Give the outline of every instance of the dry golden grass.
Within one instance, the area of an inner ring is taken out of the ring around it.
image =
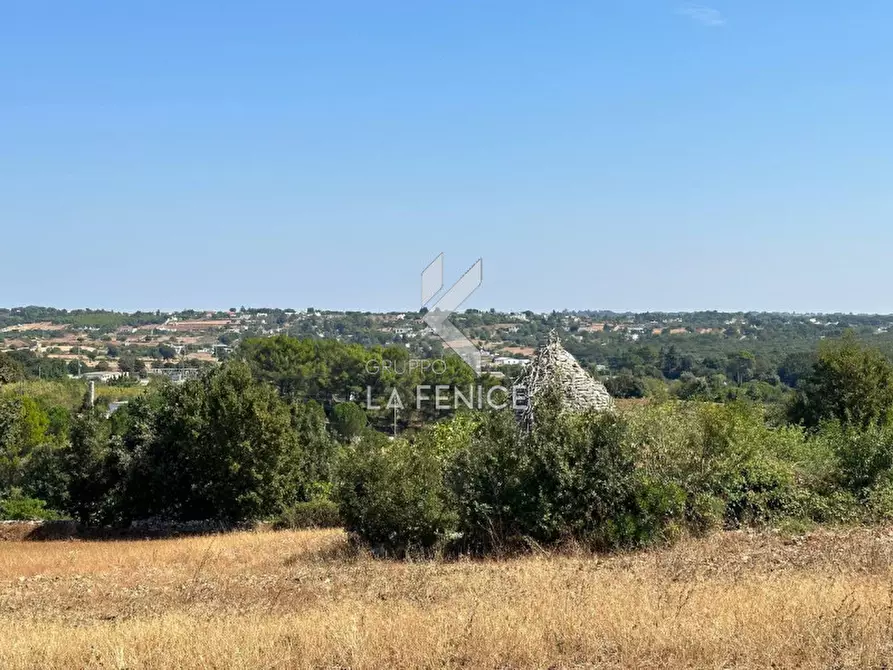
[[[416,668],[605,667],[814,668],[883,667],[893,660],[893,534],[863,530],[846,533],[819,533],[795,542],[772,536],[729,533],[663,550],[627,556],[537,556],[500,561],[394,562],[353,555],[338,531],[248,533],[172,540],[50,543],[0,542],[0,668]]]

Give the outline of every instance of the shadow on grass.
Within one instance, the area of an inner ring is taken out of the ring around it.
[[[69,520],[64,521],[20,522],[7,522],[0,524],[0,540],[45,542],[78,540],[97,541],[136,541],[210,535],[249,530],[272,530],[271,526],[225,524],[220,522],[203,522],[195,524],[163,524],[135,527],[96,527],[84,526]]]

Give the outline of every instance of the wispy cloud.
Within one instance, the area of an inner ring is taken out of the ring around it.
[[[702,5],[687,3],[677,8],[677,13],[681,15],[686,16],[706,27],[720,27],[726,25],[726,20],[720,11],[714,8]]]

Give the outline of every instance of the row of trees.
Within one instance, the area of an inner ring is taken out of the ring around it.
[[[443,366],[436,369],[415,364],[416,358],[402,346],[368,347],[331,340],[299,340],[285,335],[266,338],[248,338],[240,346],[235,357],[247,363],[255,377],[276,387],[282,396],[292,401],[316,400],[330,413],[336,404],[344,401],[365,404],[369,399],[383,407],[394,390],[403,398],[414,398],[419,385],[446,385],[466,389],[471,385],[482,384],[486,389],[499,383],[496,378],[476,379],[473,371],[456,356],[445,356]],[[442,417],[432,404],[419,407],[409,403],[400,413],[399,418],[402,429],[418,427]],[[369,412],[369,420],[378,429],[387,430],[393,423],[393,412],[384,410]]]
[[[29,306],[10,309],[0,309],[0,327],[4,327],[30,323],[47,322],[57,324],[68,324],[74,327],[82,328],[86,327],[97,328],[110,332],[124,325],[134,327],[150,324],[159,324],[164,322],[168,316],[159,312],[144,312],[124,313],[101,310],[81,309],[69,310],[35,306]]]
[[[171,520],[217,519],[232,522],[268,517],[299,501],[309,500],[327,485],[337,442],[329,433],[322,407],[314,402],[289,403],[274,388],[254,378],[245,362],[232,362],[183,385],[160,383],[107,419],[102,409],[84,406],[55,425],[31,398],[12,398],[0,403],[0,496],[35,499],[86,524],[126,524],[132,520],[158,517]]]
[[[535,429],[521,432],[511,412],[462,412],[436,422],[413,409],[415,429],[394,440],[378,429],[376,414],[364,412],[351,398],[367,385],[377,389],[427,381],[428,371],[386,368],[386,360],[407,360],[405,351],[281,337],[246,341],[230,361],[185,384],[157,383],[109,417],[103,409],[20,394],[18,384],[0,390],[0,514],[47,516],[53,510],[88,524],[124,524],[140,519],[248,521],[281,515],[308,501],[333,499],[348,529],[363,541],[396,553],[442,549],[487,552],[531,542],[550,544],[570,540],[602,548],[637,546],[719,526],[785,521],[842,521],[885,517],[893,507],[893,367],[883,354],[850,337],[822,345],[800,377],[795,397],[782,417],[755,403],[656,402],[614,414],[582,416],[564,412],[557,398],[541,397]],[[437,383],[467,384],[468,368],[453,360]],[[15,381],[21,371],[9,365],[0,371]]]

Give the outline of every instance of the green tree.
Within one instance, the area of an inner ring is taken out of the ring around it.
[[[21,481],[21,488],[28,497],[44,501],[52,510],[63,511],[69,509],[69,477],[66,459],[68,455],[68,444],[63,447],[47,444],[40,445],[32,451],[24,466]]]
[[[120,357],[118,363],[118,367],[121,372],[133,374],[143,375],[146,369],[144,361],[143,361],[132,354],[127,354]]]
[[[376,355],[360,345],[350,345],[331,340],[301,340],[281,335],[269,338],[249,338],[242,342],[237,357],[247,363],[256,378],[273,383],[284,397],[291,399],[314,399],[328,407],[336,396],[347,399],[364,396],[367,379],[372,384],[375,375],[367,370],[366,363]]]
[[[613,397],[622,398],[641,398],[646,396],[648,390],[644,380],[627,373],[625,373],[610,378],[605,381],[605,385],[608,391]]]
[[[782,383],[792,388],[796,388],[802,379],[809,377],[816,362],[816,356],[814,352],[795,352],[787,355],[778,368],[778,375]]]
[[[24,367],[17,361],[4,353],[0,352],[0,385],[16,382],[24,379],[25,373]]]
[[[162,344],[157,347],[158,355],[164,360],[173,360],[176,356],[176,348],[166,344]]]
[[[730,357],[730,363],[728,372],[728,376],[734,379],[739,386],[745,382],[752,378],[756,363],[756,359],[753,353],[746,351],[741,351]]]
[[[349,441],[360,435],[362,431],[366,428],[367,420],[366,414],[361,407],[354,403],[347,402],[337,404],[333,409],[332,414],[331,424],[335,433],[344,441]]]
[[[124,449],[134,457],[129,465],[125,508],[129,517],[161,516],[179,520],[214,519],[235,522],[266,517],[296,500],[301,484],[301,450],[289,407],[270,386],[256,381],[245,363],[226,363],[203,377],[177,386],[168,383],[162,387],[157,398],[148,398],[137,404],[123,436]]]
[[[325,413],[321,405],[313,400],[302,403],[296,402],[291,405],[292,426],[301,445],[300,462],[300,474],[295,497],[300,502],[319,496],[321,490],[327,487],[331,479],[338,444],[328,431]]]
[[[20,484],[23,467],[31,451],[47,439],[47,433],[50,423],[48,416],[33,398],[27,396],[8,400],[0,399],[0,491],[8,490]]]
[[[67,484],[67,493],[68,510],[75,519],[85,524],[103,523],[108,520],[108,495],[111,488],[106,465],[108,454],[108,433],[101,416],[97,411],[90,410],[80,414],[72,422],[69,448],[65,451],[65,476]]]
[[[790,418],[796,423],[801,423],[807,427],[814,428],[824,421],[835,420],[843,424],[864,428],[873,425],[887,425],[893,408],[893,365],[880,351],[857,340],[853,333],[848,332],[840,340],[823,342],[812,370],[802,382],[790,411]]]

